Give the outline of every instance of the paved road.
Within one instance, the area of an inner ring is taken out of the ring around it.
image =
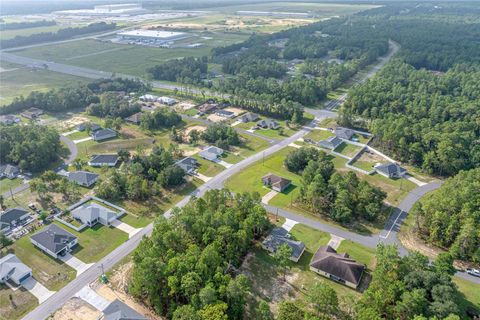
[[[76,145],[72,140],[67,137],[63,135],[60,135],[60,141],[64,143],[68,148],[70,152],[70,153],[67,159],[64,160],[64,163],[68,165],[69,164],[70,164],[74,161],[77,156],[78,152],[78,149]]]

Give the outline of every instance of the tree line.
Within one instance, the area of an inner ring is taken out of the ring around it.
[[[143,113],[140,122],[140,128],[147,130],[156,130],[164,128],[171,128],[178,125],[182,122],[182,118],[175,110],[168,108],[160,108],[151,113]]]
[[[188,57],[180,59],[175,59],[169,60],[159,65],[157,65],[147,70],[152,76],[154,80],[164,80],[189,84],[201,85],[203,77],[205,76],[208,70],[208,58],[205,56],[200,58]]]
[[[1,23],[0,24],[0,30],[15,30],[20,29],[33,28],[45,26],[53,26],[57,24],[56,21],[52,20],[39,20],[41,21],[21,22]]]
[[[119,96],[116,92],[106,92],[104,93],[93,97],[88,101],[91,102],[86,109],[86,113],[90,115],[96,116],[102,118],[108,117],[113,118],[124,118],[141,111],[141,106],[137,103],[131,103],[127,100],[123,99],[123,96]]]

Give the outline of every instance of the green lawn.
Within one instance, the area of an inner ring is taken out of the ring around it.
[[[245,158],[257,153],[267,148],[268,148],[269,144],[268,142],[261,138],[249,135],[242,133],[240,133],[243,142],[241,146],[239,147],[235,147],[235,151],[239,153],[239,155],[245,157]]]
[[[405,197],[408,193],[417,187],[414,183],[408,180],[404,179],[390,179],[375,173],[371,175],[366,175],[358,173],[359,177],[380,188],[386,192],[387,196],[386,201],[394,205],[398,205]]]
[[[68,135],[66,137],[72,140],[77,140],[89,137],[89,134],[85,131],[79,131]]]
[[[228,163],[234,164],[239,162],[243,160],[244,158],[239,155],[235,155],[237,154],[231,152],[227,152],[222,155],[222,160]]]
[[[355,160],[351,165],[366,171],[368,172],[372,170],[374,167],[375,163],[368,161]]]
[[[27,28],[11,30],[3,30],[0,34],[0,39],[3,40],[15,38],[17,36],[28,36],[34,34],[45,32],[54,32],[62,28],[64,28],[65,27],[60,25],[56,24],[58,25],[47,26],[43,26],[31,28]]]
[[[344,142],[339,146],[334,150],[334,151],[344,155],[348,157],[352,157],[358,152],[361,150],[361,147],[357,146]]]
[[[3,178],[1,179],[0,180],[0,194],[2,194],[21,185],[23,182],[23,180],[19,178],[11,179]]]
[[[221,165],[208,160],[206,160],[202,158],[197,155],[193,155],[193,158],[195,158],[199,164],[198,170],[196,170],[200,173],[209,177],[212,177],[226,169]]]
[[[63,287],[69,282],[74,279],[76,275],[76,271],[61,261],[53,258],[35,247],[30,241],[30,236],[24,236],[15,242],[12,246],[14,254],[24,263],[32,269],[34,278],[49,289],[49,290],[56,291]]]
[[[143,216],[136,216],[132,214],[127,213],[122,216],[119,220],[130,225],[131,226],[135,228],[142,228],[148,225],[152,220],[153,219]]]
[[[368,269],[372,270],[375,268],[375,264],[376,258],[375,259],[376,250],[356,243],[349,240],[343,240],[337,250],[337,252],[342,253],[347,252],[350,257],[354,259],[358,262],[367,265]]]
[[[473,308],[479,310],[480,308],[480,284],[473,283],[469,281],[462,279],[463,278],[454,277],[453,280],[456,285],[457,285],[460,292],[461,293],[459,298],[460,300],[460,309],[465,310],[469,308]]]
[[[36,297],[25,289],[24,288],[20,288],[14,291],[5,285],[0,285],[0,319],[20,319],[29,312],[34,309],[38,305],[38,301]]]
[[[302,138],[307,139],[311,139],[317,142],[321,140],[324,140],[334,135],[332,132],[324,130],[319,130],[315,129],[317,130],[312,130]]]

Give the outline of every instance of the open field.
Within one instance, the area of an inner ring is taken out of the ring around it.
[[[29,36],[29,35],[41,33],[46,32],[55,32],[60,29],[65,27],[66,26],[56,25],[48,26],[44,26],[31,28],[27,28],[11,30],[2,30],[0,34],[0,40],[5,40],[14,38],[17,36]]]
[[[37,306],[38,302],[37,298],[30,293],[26,289],[20,288],[14,291],[5,285],[0,285],[0,319],[19,319]]]
[[[18,178],[12,179],[2,178],[4,179],[0,179],[0,194],[2,194],[21,185],[23,183],[22,179]]]

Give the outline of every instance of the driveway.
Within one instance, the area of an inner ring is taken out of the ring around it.
[[[39,304],[43,303],[46,300],[55,293],[55,291],[51,291],[49,290],[37,281],[32,277],[28,278],[30,279],[25,280],[22,284],[23,287],[31,293],[39,300]]]
[[[196,177],[205,182],[207,182],[212,178],[210,177],[209,177],[200,173],[196,172],[198,173],[195,173],[195,177]]]
[[[123,222],[119,220],[115,220],[111,223],[111,227],[112,226],[119,229],[120,230],[127,233],[129,235],[129,239],[141,230],[141,228],[135,228],[126,223]]]
[[[110,302],[103,297],[98,294],[92,289],[91,289],[88,285],[79,290],[75,295],[76,297],[80,298],[88,303],[100,311],[102,311],[108,306]]]
[[[226,168],[230,168],[233,164],[228,163],[222,160],[217,159],[219,160],[215,161],[217,163],[221,165]]]
[[[268,204],[269,201],[278,194],[278,192],[274,190],[272,190],[269,192],[264,196],[262,198],[261,202],[265,204]]]
[[[336,250],[340,245],[341,243],[344,239],[335,235],[334,236],[332,233],[331,238],[328,243],[329,246]]]
[[[63,260],[63,262],[77,271],[77,276],[84,272],[93,265],[93,263],[89,264],[87,264],[83,262],[69,253],[68,252],[65,256],[61,257],[59,257],[62,262]]]

